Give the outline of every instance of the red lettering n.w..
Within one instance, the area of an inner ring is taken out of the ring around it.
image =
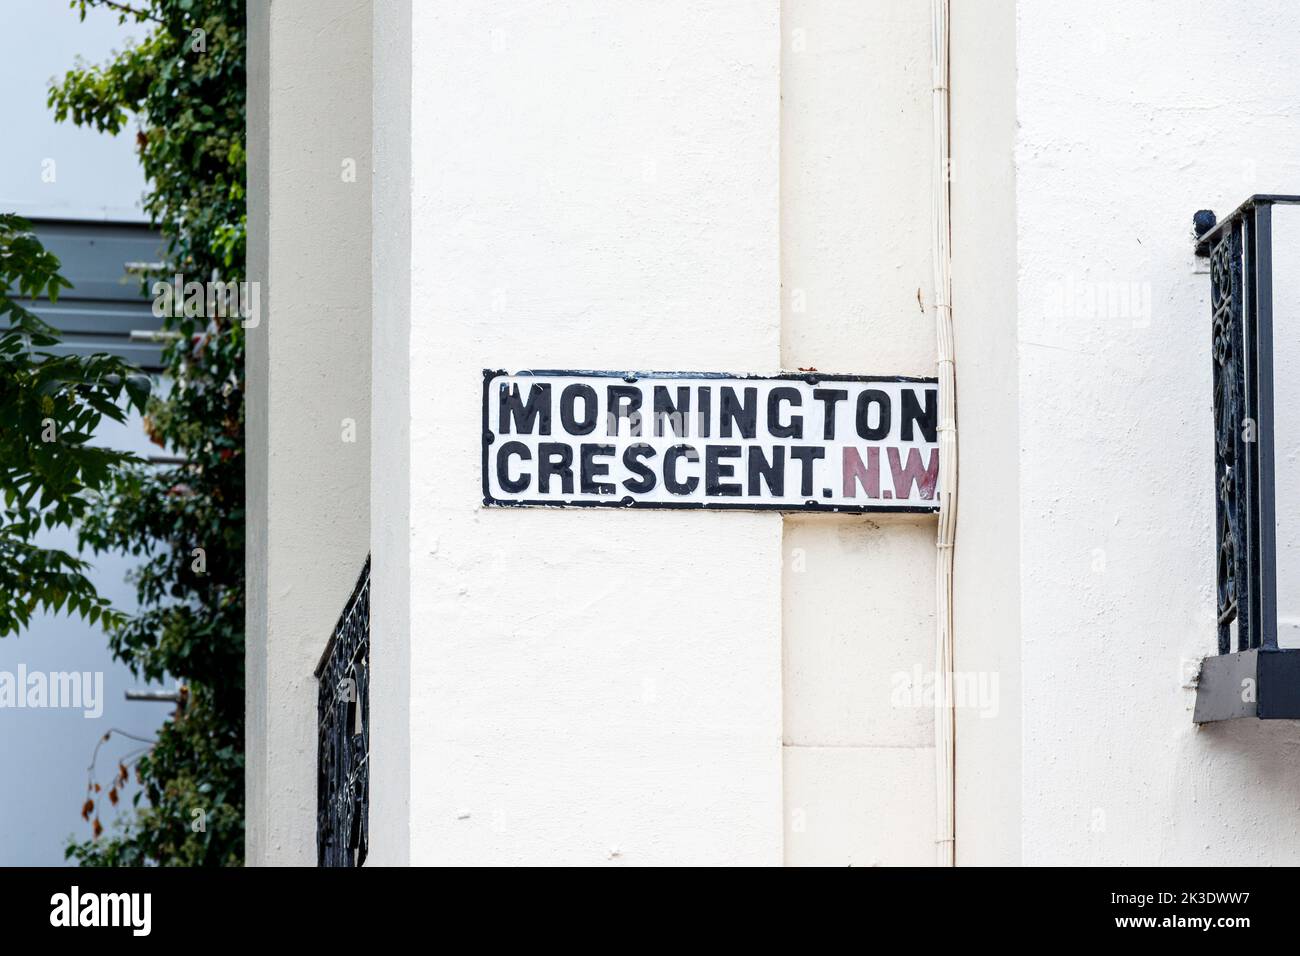
[[[917,448],[909,448],[906,467],[901,464],[899,448],[889,447],[887,451],[896,499],[905,500],[910,499],[913,483],[917,486],[921,500],[932,500],[934,497],[938,474],[938,448],[931,449],[928,466],[923,464],[921,453]]]

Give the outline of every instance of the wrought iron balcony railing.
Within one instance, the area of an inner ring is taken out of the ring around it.
[[[1275,206],[1300,204],[1300,196],[1253,196],[1220,223],[1207,210],[1196,214],[1197,254],[1209,257],[1210,279],[1216,514],[1218,654],[1204,660],[1198,685],[1194,720],[1204,722],[1240,717],[1300,718],[1300,651],[1278,648],[1277,521],[1274,399],[1275,395],[1273,222]],[[1300,376],[1300,368],[1278,370],[1285,375]],[[1287,415],[1300,415],[1300,409],[1286,409]]]
[[[318,680],[318,736],[317,837],[318,865],[324,867],[350,867],[363,865],[368,851],[369,776],[368,753],[369,738],[370,594],[370,561],[368,557],[356,586],[337,623],[315,672]]]

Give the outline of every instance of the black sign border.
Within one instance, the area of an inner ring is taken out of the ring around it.
[[[495,379],[501,377],[554,376],[617,378],[632,384],[642,379],[714,379],[772,381],[799,381],[812,385],[833,381],[865,383],[869,382],[938,385],[937,377],[838,374],[814,372],[783,373],[771,375],[716,372],[553,369],[531,369],[512,372],[502,369],[483,369],[483,377],[481,477],[484,506],[504,508],[539,507],[556,509],[579,508],[603,508],[617,510],[637,510],[749,511],[754,512],[868,514],[938,514],[938,502],[931,506],[832,505],[810,500],[801,505],[718,502],[649,502],[626,497],[619,501],[502,500],[491,497],[489,478],[489,451],[497,436],[489,427],[489,385]]]

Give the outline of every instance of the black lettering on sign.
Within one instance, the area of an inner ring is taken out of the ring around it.
[[[792,414],[789,423],[781,424],[781,404],[796,408],[802,406],[802,396],[798,389],[791,387],[777,387],[769,392],[767,405],[768,431],[773,437],[803,439],[803,421],[801,415]]]
[[[844,389],[828,389],[818,388],[813,391],[814,398],[823,403],[823,413],[824,419],[823,438],[828,441],[836,439],[836,426],[835,417],[837,404],[847,399],[849,393]]]
[[[757,388],[747,387],[743,389],[743,401],[738,397],[734,388],[724,385],[721,389],[720,408],[720,424],[719,433],[721,437],[733,437],[733,424],[739,427],[740,437],[750,439],[755,438],[757,425]]]
[[[762,485],[766,484],[767,493],[772,497],[779,498],[784,494],[785,448],[778,445],[772,449],[772,457],[770,461],[765,457],[761,447],[751,447],[748,459],[748,496],[758,499],[763,495]]]
[[[564,431],[570,435],[581,436],[590,434],[595,428],[598,416],[597,394],[591,386],[583,384],[573,384],[565,388],[561,396],[561,418]],[[583,403],[583,418],[576,418],[576,405],[579,400]]]
[[[596,456],[614,456],[616,447],[611,444],[593,444],[583,443],[581,447],[580,482],[582,494],[612,494],[615,486],[610,483],[597,481],[600,478],[607,477],[609,473],[609,464],[595,461]]]
[[[664,483],[668,491],[675,495],[686,495],[692,493],[699,484],[699,479],[694,476],[681,481],[678,476],[677,465],[680,459],[684,458],[690,462],[699,462],[699,454],[692,446],[683,444],[674,446],[666,453],[664,463]]]
[[[644,494],[653,490],[656,484],[655,471],[644,462],[657,454],[654,447],[646,443],[639,443],[628,446],[623,455],[624,466],[637,477],[625,479],[623,483],[625,489],[634,494]]]
[[[629,434],[634,437],[641,437],[641,418],[640,409],[642,401],[642,394],[639,387],[628,385],[613,385],[607,389],[608,415],[607,435],[618,436],[621,430],[621,422],[626,417],[629,422]]]
[[[933,379],[825,374],[809,369],[797,374],[771,376],[695,373],[556,371],[486,372],[483,379],[482,474],[483,504],[785,511],[936,511],[940,479],[937,382]]]
[[[679,437],[690,437],[691,388],[684,386],[675,387],[676,399],[671,398],[668,387],[655,384],[653,392],[654,396],[655,438],[665,435],[665,423],[671,430],[672,435]]]
[[[916,392],[907,391],[902,394],[902,416],[901,436],[904,441],[912,441],[914,436],[914,425],[919,424],[923,439],[928,442],[935,442],[937,438],[937,405],[938,395],[937,390],[926,390],[925,395],[925,403],[923,408]]]
[[[498,429],[502,434],[510,434],[513,420],[515,433],[533,435],[535,422],[539,425],[536,434],[551,435],[551,384],[530,384],[529,396],[526,402],[521,401],[518,383],[508,384],[504,382],[500,386],[500,409]]]
[[[515,456],[526,462],[532,459],[532,453],[524,443],[516,441],[503,443],[497,455],[497,464],[498,480],[502,488],[511,493],[518,493],[527,489],[530,483],[530,478],[526,471],[521,469],[519,478],[510,478],[510,457]]]
[[[573,450],[570,445],[557,442],[544,442],[539,445],[538,484],[540,493],[546,494],[550,492],[550,478],[560,477],[563,494],[573,493]]]
[[[891,405],[889,395],[884,391],[877,389],[867,389],[860,394],[857,401],[856,418],[856,427],[859,437],[869,441],[878,441],[888,437],[891,425]],[[878,423],[874,426],[869,423],[873,416]]]
[[[706,496],[738,496],[742,494],[742,486],[738,483],[723,480],[734,477],[735,466],[720,460],[724,458],[740,458],[741,448],[735,445],[709,445],[706,450],[706,465],[705,470]]]
[[[813,466],[816,461],[825,458],[825,448],[812,446],[793,446],[790,450],[790,457],[801,462],[801,477],[800,494],[805,498],[810,498],[814,496]]]

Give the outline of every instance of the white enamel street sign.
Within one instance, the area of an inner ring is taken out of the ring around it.
[[[938,386],[935,379],[802,373],[768,377],[702,373],[484,370],[482,489],[486,505],[565,506],[855,512],[885,511],[936,512]]]

